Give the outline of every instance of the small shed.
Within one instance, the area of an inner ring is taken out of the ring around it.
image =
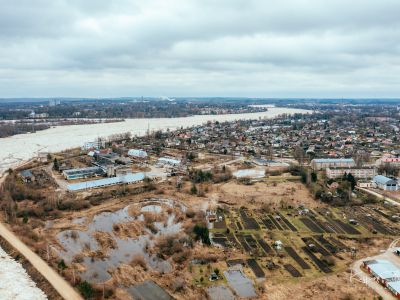
[[[24,170],[20,172],[20,175],[22,179],[25,183],[29,183],[35,181],[35,177],[34,176],[30,170]]]

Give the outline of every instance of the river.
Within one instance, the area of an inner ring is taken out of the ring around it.
[[[98,137],[105,137],[110,135],[129,131],[134,135],[144,135],[149,127],[151,131],[158,130],[175,129],[181,127],[187,127],[204,124],[208,121],[233,121],[242,119],[272,118],[282,114],[306,113],[310,111],[298,109],[275,107],[268,107],[268,111],[255,113],[216,115],[201,115],[179,118],[161,118],[139,119],[127,119],[123,122],[112,123],[94,124],[75,125],[59,126],[34,133],[23,134],[0,139],[0,175],[9,168],[13,168],[24,161],[36,156],[38,152],[42,151],[49,152],[55,152],[67,149],[81,146],[86,142],[93,141]]]

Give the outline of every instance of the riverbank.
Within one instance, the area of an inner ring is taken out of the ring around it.
[[[52,127],[59,126],[82,125],[107,123],[123,122],[125,119],[89,119],[67,118],[62,119],[34,119],[12,120],[0,121],[0,138],[10,137],[15,135],[28,133],[29,134],[48,129]]]
[[[140,119],[127,119],[123,122],[102,124],[78,125],[64,126],[56,127],[30,134],[26,134],[16,135],[11,137],[0,139],[0,174],[10,168],[14,168],[19,164],[38,155],[38,152],[55,152],[82,146],[85,142],[92,141],[100,137],[108,136],[125,132],[129,132],[133,135],[143,135],[149,130],[173,130],[182,127],[187,127],[201,125],[209,121],[217,121],[221,122],[248,119],[273,118],[283,114],[291,115],[297,113],[312,113],[312,111],[306,110],[276,107],[272,107],[267,111],[256,113],[217,115],[200,115],[189,117],[180,118]]]

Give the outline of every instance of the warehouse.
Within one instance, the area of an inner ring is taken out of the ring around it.
[[[315,170],[320,170],[333,167],[347,167],[345,168],[353,167],[356,165],[354,160],[351,158],[337,158],[333,159],[327,158],[324,158],[320,159],[313,159],[311,162],[311,167]]]
[[[139,182],[145,179],[145,173],[136,173],[134,174],[128,174],[124,176],[108,178],[91,181],[84,182],[72,184],[69,184],[67,188],[68,188],[69,191],[77,191],[96,188],[100,188],[110,186],[124,184],[129,184]]]
[[[80,179],[93,177],[98,176],[100,176],[104,174],[103,170],[99,167],[89,167],[87,168],[82,168],[66,170],[63,171],[63,175],[67,180]]]
[[[136,158],[141,158],[143,159],[148,157],[148,155],[146,151],[138,149],[131,149],[128,151],[128,155]]]
[[[396,180],[392,179],[382,175],[378,175],[373,178],[373,183],[374,187],[387,191],[395,191],[398,189],[398,185]]]
[[[387,260],[376,259],[376,260],[363,261],[364,266],[367,270],[370,273],[377,279],[379,283],[388,288],[393,294],[395,296],[400,299],[400,269],[395,265],[391,262]]]
[[[158,165],[165,166],[163,165],[175,166],[175,167],[180,165],[181,164],[181,160],[180,160],[164,157],[158,159],[157,164]]]

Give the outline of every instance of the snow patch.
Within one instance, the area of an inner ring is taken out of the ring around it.
[[[39,289],[26,272],[22,265],[13,259],[0,247],[0,299],[5,300],[41,300],[47,299],[47,296]]]

